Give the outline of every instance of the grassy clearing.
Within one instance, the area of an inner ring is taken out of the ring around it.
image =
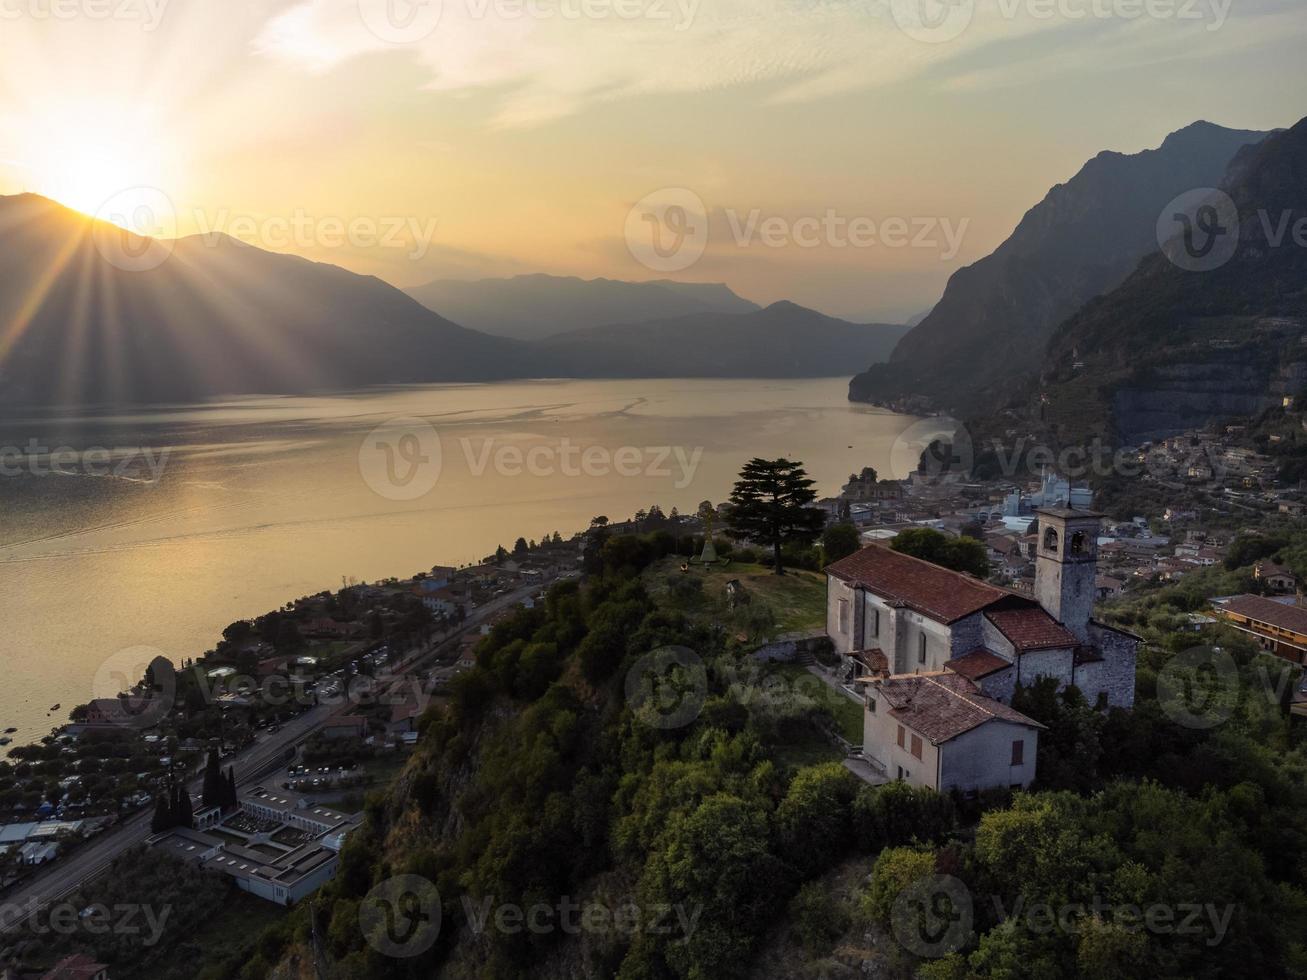
[[[774,668],[796,689],[821,701],[830,711],[836,722],[839,733],[850,742],[861,745],[863,736],[863,708],[846,695],[835,690],[815,676],[804,667],[797,664],[779,664]]]
[[[735,564],[705,568],[693,565],[684,574],[680,569],[683,559],[667,558],[652,565],[644,574],[646,586],[658,601],[701,621],[717,623],[758,643],[765,642],[785,633],[821,630],[825,627],[826,578],[819,573],[801,570],[788,570],[784,576],[777,576],[767,567],[756,564]],[[725,594],[726,583],[738,579],[750,601],[732,610]],[[693,595],[674,587],[673,583],[682,578],[701,582],[701,590]]]

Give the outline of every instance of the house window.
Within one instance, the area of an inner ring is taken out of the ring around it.
[[[918,660],[920,664],[925,664],[927,659],[927,638],[924,633],[919,636],[919,641]]]
[[[871,636],[879,636],[880,628],[880,611],[877,609],[872,609],[872,619]]]
[[[838,615],[839,621],[839,632],[846,635],[849,631],[849,604],[847,599],[840,599]]]
[[[900,748],[905,747],[905,728],[900,724],[897,729],[897,743]]]
[[[920,760],[922,757],[922,741],[920,737],[914,734],[911,739],[911,754],[916,758]]]
[[[1012,742],[1011,757],[1011,766],[1020,766],[1024,764],[1024,740],[1015,740]]]
[[[874,695],[872,695],[867,698],[867,705],[869,713],[876,713],[876,699]]]

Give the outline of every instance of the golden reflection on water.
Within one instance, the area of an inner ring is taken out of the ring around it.
[[[755,454],[803,459],[823,496],[835,493],[849,473],[871,464],[886,473],[892,442],[907,420],[847,402],[844,378],[798,381],[689,380],[451,385],[306,398],[254,398],[87,418],[11,420],[0,425],[0,446],[147,448],[165,463],[158,483],[145,482],[149,465],[137,457],[137,472],[120,474],[22,475],[0,478],[0,647],[7,681],[0,689],[0,727],[19,726],[18,741],[42,735],[88,698],[97,667],[120,648],[155,646],[174,660],[202,654],[229,623],[354,578],[361,581],[408,575],[436,564],[470,563],[517,538],[580,530],[597,514],[618,520],[652,504],[692,512],[702,499],[725,500],[740,464]],[[361,441],[378,425],[399,415],[423,418],[439,433],[441,469],[432,492],[413,500],[388,499],[369,488],[358,468]],[[609,460],[607,472],[564,470],[563,445]],[[621,475],[611,463],[623,448],[636,452],[638,475]],[[501,464],[527,458],[536,449],[534,469]]]

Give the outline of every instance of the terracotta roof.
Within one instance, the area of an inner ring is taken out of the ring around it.
[[[1035,509],[1036,515],[1043,515],[1068,520],[1088,518],[1101,519],[1107,516],[1101,513],[1065,507],[1048,507]]]
[[[1038,723],[996,700],[983,696],[973,682],[960,675],[945,671],[936,673],[894,676],[876,683],[875,688],[890,706],[890,715],[907,727],[927,738],[933,744],[938,745],[990,721],[997,720],[1035,728],[1044,728]]]
[[[1080,643],[1077,638],[1042,608],[1032,606],[1018,609],[990,610],[985,615],[1013,645],[1017,651],[1073,647]]]
[[[67,957],[61,960],[49,971],[42,975],[42,980],[87,980],[107,970],[107,966],[97,962],[87,955],[79,953]]]
[[[973,681],[977,680],[1012,666],[1010,662],[983,648],[977,649],[952,659],[944,664],[945,668]]]
[[[1307,635],[1307,608],[1280,602],[1253,595],[1242,595],[1229,600],[1217,606],[1218,611],[1232,613],[1288,630],[1295,633]]]
[[[1020,543],[1014,538],[1009,536],[998,534],[990,534],[986,536],[986,544],[995,551],[1005,555],[1010,554],[1014,551],[1020,551]]]
[[[889,674],[889,663],[886,654],[879,648],[869,649],[851,652],[849,656],[863,664],[871,674],[881,673]]]
[[[1292,570],[1286,566],[1273,561],[1264,559],[1255,563],[1254,568],[1255,576],[1260,577],[1282,575],[1293,576]]]
[[[826,572],[849,583],[862,586],[884,598],[896,601],[943,623],[950,623],[983,609],[1014,594],[971,577],[879,545],[871,545],[828,566]]]

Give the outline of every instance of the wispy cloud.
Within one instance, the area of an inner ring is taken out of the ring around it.
[[[781,101],[807,100],[919,77],[944,85],[1000,86],[1035,75],[1088,39],[1078,67],[1091,67],[1083,55],[1096,51],[1095,39],[1110,38],[1114,57],[1150,62],[1181,56],[1193,31],[1228,32],[1232,44],[1268,30],[1266,20],[1244,15],[1227,0],[1197,0],[1198,18],[1130,16],[1133,5],[1105,0],[1058,0],[1051,8],[1023,0],[507,0],[302,0],[270,21],[253,44],[257,52],[320,73],[351,59],[385,52],[415,60],[426,69],[429,89],[453,93],[487,89],[496,93],[497,109],[490,123],[502,126],[533,125],[573,113],[590,104],[638,95],[690,93],[770,81],[769,98]]]

